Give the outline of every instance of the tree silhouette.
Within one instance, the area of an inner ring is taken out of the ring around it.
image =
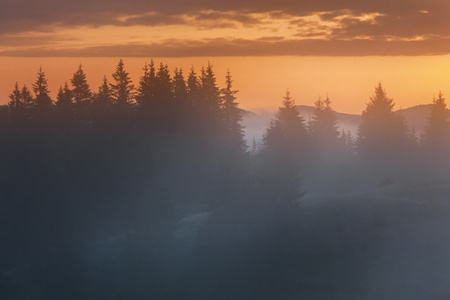
[[[267,130],[263,138],[263,153],[265,162],[263,178],[263,184],[267,190],[273,197],[286,200],[296,200],[299,195],[299,168],[301,164],[306,158],[309,148],[306,129],[304,119],[301,117],[293,99],[291,98],[289,90],[287,90],[282,105],[279,109],[274,120],[271,121]]]
[[[225,130],[225,137],[226,142],[233,151],[239,152],[243,153],[246,148],[244,137],[243,127],[240,123],[242,120],[242,115],[241,111],[238,107],[238,102],[236,102],[236,96],[235,96],[238,91],[232,89],[232,81],[231,75],[229,71],[227,71],[225,86],[221,91],[222,103],[222,110],[224,122]]]
[[[403,154],[408,143],[406,126],[402,117],[393,111],[394,104],[393,99],[388,98],[380,82],[375,89],[375,93],[370,100],[362,114],[362,120],[358,130],[358,136],[357,145],[358,153],[366,157],[379,158],[388,158],[399,157]]]
[[[72,93],[71,93],[75,103],[74,104],[76,117],[80,123],[81,122],[86,123],[88,118],[87,113],[88,115],[88,106],[91,99],[92,93],[89,86],[87,82],[87,77],[85,73],[81,64],[79,64],[77,71],[73,75],[71,79],[71,85],[73,86]]]
[[[105,126],[111,116],[111,112],[113,101],[112,91],[107,79],[105,75],[102,84],[99,86],[98,91],[93,97],[91,105],[91,109],[93,121],[97,126]]]
[[[352,157],[355,153],[355,141],[353,135],[350,130],[344,131],[346,130],[341,130],[341,131],[338,138],[338,148],[345,157]]]
[[[111,106],[113,104],[112,91],[109,84],[107,79],[106,76],[104,76],[102,84],[99,88],[95,98],[94,99],[95,105],[101,106],[106,108]]]
[[[166,66],[161,62],[156,74],[155,93],[155,105],[154,110],[152,113],[152,117],[156,125],[167,130],[175,125],[176,120],[174,120],[174,107],[172,87],[172,80],[167,64]]]
[[[427,119],[427,125],[425,128],[425,132],[422,138],[422,145],[429,150],[433,151],[435,155],[440,154],[444,154],[448,150],[450,139],[450,123],[448,119],[450,115],[449,111],[447,110],[447,106],[443,95],[440,91],[437,98],[433,98],[433,102],[431,106],[429,115]],[[437,152],[445,152],[443,153],[435,153]]]
[[[33,90],[36,96],[34,100],[35,102],[35,107],[38,118],[42,120],[49,118],[53,104],[53,102],[49,95],[48,85],[48,81],[46,78],[45,74],[40,66],[37,78],[33,86]]]
[[[150,64],[145,64],[143,69],[145,73],[140,78],[139,84],[137,90],[136,101],[140,107],[140,111],[144,114],[144,118],[148,117],[155,105],[155,94],[156,76],[156,72],[153,60],[152,58]]]
[[[197,109],[200,114],[200,120],[203,120],[204,124],[202,125],[210,124],[211,134],[216,135],[220,133],[221,128],[222,124],[221,107],[221,102],[220,91],[218,87],[217,88],[216,78],[213,70],[213,66],[208,62],[207,68],[202,68],[201,72],[200,81],[200,95],[196,99],[195,105]]]
[[[307,133],[304,120],[300,115],[295,104],[295,101],[291,98],[289,89],[287,90],[283,102],[276,115],[275,119],[271,121],[263,139],[264,146],[268,152],[276,152],[285,154],[291,157],[298,157],[303,154],[306,145]]]
[[[55,104],[56,106],[57,111],[67,117],[71,118],[73,109],[73,96],[72,91],[69,87],[68,83],[66,81],[64,87],[60,87],[59,92],[58,90],[57,100]]]
[[[310,133],[312,146],[315,148],[315,153],[320,156],[323,155],[329,155],[335,151],[338,140],[339,134],[335,112],[331,107],[331,102],[328,95],[324,101],[320,97],[315,103],[315,107],[313,116],[311,121],[309,124],[309,131]]]
[[[8,105],[12,120],[14,123],[22,125],[27,122],[30,116],[31,110],[33,107],[33,98],[31,94],[25,84],[21,90],[20,90],[17,83],[16,81],[13,92],[9,95],[10,100],[8,103]]]
[[[192,67],[188,76],[187,83],[187,89],[188,99],[191,104],[192,105],[197,107],[198,105],[197,101],[200,96],[200,82],[198,77],[194,70],[194,68]]]
[[[83,105],[90,100],[91,96],[92,92],[91,94],[90,88],[87,82],[87,78],[86,74],[85,74],[81,64],[80,64],[77,71],[73,74],[73,76],[71,80],[71,83],[73,87],[72,91],[72,95],[76,105],[79,106]]]
[[[185,109],[191,109],[191,105],[189,103],[187,98],[188,90],[186,82],[183,73],[182,69],[175,68],[174,73],[173,84],[174,104],[178,107]]]
[[[20,90],[19,89],[17,81],[14,86],[14,90],[13,91],[9,96],[10,100],[8,104],[8,105],[10,108],[11,109],[19,109],[22,107],[23,107],[22,99]]]
[[[128,108],[131,103],[133,96],[134,85],[133,85],[128,72],[125,71],[124,67],[124,63],[122,59],[120,59],[115,71],[112,75],[114,83],[109,83],[115,103],[120,109],[124,109]]]
[[[174,114],[173,118],[178,122],[177,131],[186,133],[189,130],[191,130],[190,126],[192,126],[193,114],[193,102],[189,100],[188,91],[188,87],[185,79],[183,73],[182,69],[175,68],[174,73],[173,82],[172,80],[173,88],[173,96]]]

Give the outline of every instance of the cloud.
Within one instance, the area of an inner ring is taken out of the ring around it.
[[[206,53],[206,50],[225,55],[236,55],[233,53],[244,53],[250,55],[251,48],[257,56],[260,52],[274,53],[290,52],[294,55],[311,55],[302,53],[329,53],[333,55],[367,55],[409,55],[415,51],[419,53],[447,53],[447,40],[450,35],[450,2],[446,0],[407,0],[401,1],[383,0],[373,1],[351,0],[304,0],[300,1],[282,0],[230,0],[226,1],[206,0],[189,1],[169,0],[129,0],[125,1],[97,0],[39,0],[0,0],[0,47],[18,46],[2,53],[10,55],[23,55],[31,51],[37,51],[42,55],[72,53],[78,57],[81,52],[93,57],[104,53],[112,56],[111,49],[131,49],[131,53],[137,53],[138,49],[147,48],[159,52],[166,52],[173,56],[180,56],[181,50],[187,53]],[[152,27],[173,25],[186,26],[186,30],[200,29],[207,31],[216,28],[229,28],[254,27],[269,34],[269,30],[277,33],[276,25],[284,20],[294,32],[291,36],[280,41],[269,41],[256,37],[252,40],[236,39],[232,34],[218,38],[215,42],[207,39],[199,33],[197,41],[178,41],[174,44],[163,43],[101,46],[78,49],[52,50],[45,41],[41,44],[31,38],[29,42],[20,39],[12,40],[11,35],[27,32],[55,32],[55,37],[61,28],[75,28],[82,27],[93,28],[105,26],[137,26]],[[364,46],[369,42],[363,40],[378,41],[379,45]],[[334,49],[322,50],[323,45],[336,47]],[[220,40],[222,49],[214,49]],[[41,46],[31,49],[25,47],[32,45]],[[290,40],[293,36],[303,41]],[[298,45],[303,49],[297,49],[292,45]],[[349,51],[340,50],[341,45]],[[317,39],[327,39],[327,41],[317,41]],[[268,49],[258,49],[261,45]],[[432,40],[436,43],[433,50]],[[95,52],[86,53],[88,49]],[[225,49],[232,52],[225,53]]]
[[[33,48],[22,50],[12,50],[0,52],[0,56],[37,57],[191,57],[214,56],[335,56],[369,56],[406,55],[410,56],[421,55],[440,55],[450,53],[450,39],[437,38],[422,40],[400,40],[382,41],[366,39],[348,40],[286,40],[275,37],[268,37],[256,40],[215,38],[217,39],[206,39],[199,41],[170,39],[160,43],[102,46],[72,49]]]
[[[224,1],[208,0],[190,1],[168,0],[156,0],[152,1],[140,0],[117,1],[103,0],[80,0],[76,1],[70,0],[61,0],[57,1],[51,0],[2,0],[0,4],[0,27],[3,32],[9,31],[14,32],[25,30],[34,30],[38,28],[56,24],[66,26],[100,26],[117,24],[117,17],[126,16],[141,15],[147,13],[156,13],[159,17],[145,18],[141,19],[144,23],[151,24],[158,18],[158,22],[168,23],[172,21],[179,22],[178,15],[190,14],[202,11],[215,11],[219,14],[232,12],[231,15],[235,14],[234,20],[239,20],[244,23],[255,22],[245,14],[257,12],[282,12],[287,14],[299,16],[306,15],[316,12],[331,12],[349,10],[358,14],[363,13],[378,12],[389,15],[400,16],[414,12],[421,11],[438,12],[443,11],[448,12],[448,5],[446,0],[432,0],[428,1],[412,0],[399,1],[385,0],[372,1],[350,0],[306,0],[300,1],[280,0],[276,1],[270,0],[232,0]],[[205,18],[214,18],[214,13],[206,14],[198,14],[198,19]]]
[[[75,40],[71,38],[66,38],[59,36],[20,36],[8,35],[1,37],[1,45],[8,47],[30,47],[35,46],[50,45],[56,42],[69,41]]]

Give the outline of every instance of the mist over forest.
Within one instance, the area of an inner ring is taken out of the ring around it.
[[[314,107],[302,106],[302,99],[292,99],[289,90],[280,90],[279,107],[277,113],[257,114],[239,109],[239,93],[233,87],[233,73],[217,74],[209,63],[200,70],[169,69],[166,64],[144,64],[139,82],[132,82],[124,62],[120,59],[112,76],[105,76],[101,86],[92,88],[81,64],[59,90],[56,99],[51,99],[44,65],[37,73],[35,82],[11,87],[8,104],[0,107],[0,299],[347,299],[450,299],[450,119],[444,95],[438,91],[430,91],[430,99],[421,106],[398,110],[381,83],[367,83],[375,86],[372,94],[361,100],[368,104],[360,116],[338,113],[333,110],[332,95],[317,98]]]

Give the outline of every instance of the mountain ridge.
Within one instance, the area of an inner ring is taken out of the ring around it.
[[[276,117],[276,112],[258,113],[248,110],[241,109],[243,118],[242,123],[244,127],[245,135],[247,141],[250,141],[254,139],[259,140],[261,139],[271,120]],[[395,112],[402,115],[409,130],[415,131],[418,135],[422,134],[427,123],[427,118],[432,104],[421,104],[406,108],[395,110]],[[352,114],[339,112],[335,111],[336,115],[337,125],[340,131],[350,131],[353,135],[357,136],[358,129],[362,116],[361,114]],[[300,114],[304,119],[307,124],[311,120],[314,112],[314,107],[306,105],[297,105],[297,108]]]

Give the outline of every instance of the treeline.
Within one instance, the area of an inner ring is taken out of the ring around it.
[[[47,78],[41,69],[32,88],[15,85],[8,106],[1,111],[0,146],[1,218],[3,226],[0,233],[2,242],[0,270],[7,270],[22,265],[30,265],[34,286],[29,292],[31,296],[38,291],[44,295],[68,293],[75,299],[87,283],[84,255],[87,245],[124,232],[133,231],[142,244],[129,259],[129,263],[140,259],[154,263],[150,254],[154,252],[154,244],[165,245],[162,241],[170,237],[175,221],[191,211],[213,210],[227,202],[237,203],[245,196],[244,188],[249,181],[246,176],[248,159],[239,110],[230,72],[226,74],[223,88],[219,88],[214,71],[210,63],[197,74],[193,69],[186,77],[181,69],[176,69],[172,77],[166,64],[155,66],[153,61],[146,66],[137,86],[133,85],[121,59],[110,82],[105,78],[96,92],[91,89],[81,64],[68,83],[61,87],[55,101],[50,97]],[[6,280],[8,288],[15,287]],[[4,280],[0,276],[0,287]]]
[[[75,299],[109,292],[100,289],[102,279],[121,282],[111,296],[130,295],[137,289],[146,293],[156,293],[157,298],[179,298],[187,289],[192,291],[215,278],[208,278],[212,268],[223,270],[215,275],[233,273],[228,264],[239,264],[235,257],[247,257],[259,252],[263,260],[274,260],[273,253],[283,253],[275,259],[280,265],[286,265],[297,255],[292,249],[300,245],[295,236],[300,223],[297,202],[305,192],[300,180],[320,165],[341,163],[344,173],[347,164],[358,161],[374,164],[384,163],[427,164],[443,167],[450,152],[448,114],[442,93],[434,100],[425,133],[419,140],[406,126],[400,115],[393,112],[394,103],[379,84],[364,111],[357,136],[339,131],[329,97],[316,100],[313,119],[307,123],[300,115],[288,91],[275,118],[271,121],[262,141],[256,141],[247,149],[238,104],[231,74],[227,71],[223,88],[219,88],[213,67],[209,64],[197,74],[193,69],[185,76],[183,70],[175,69],[172,76],[167,65],[146,64],[139,81],[135,86],[120,59],[110,82],[106,77],[96,91],[91,90],[81,64],[67,84],[60,88],[55,100],[50,97],[47,79],[41,68],[32,87],[14,85],[9,104],[0,111],[1,219],[3,223],[1,231],[0,271],[28,264],[32,270],[28,284],[30,295],[69,295]],[[167,248],[175,221],[191,213],[214,211],[214,216],[203,230],[197,250],[184,260],[201,261],[197,274],[166,274],[174,258]],[[97,267],[94,271],[85,263],[86,245],[122,232],[133,232],[133,243],[128,244],[127,253],[111,272],[110,266]],[[246,280],[260,276],[261,261],[255,258],[251,269],[242,273],[242,288],[250,286]],[[1,279],[0,286],[6,287],[5,295],[18,295],[14,289],[21,284]],[[261,254],[261,236],[277,237]],[[273,270],[271,275],[260,279],[270,284],[280,274]],[[232,258],[226,252],[230,245],[241,245]],[[154,284],[137,286],[150,278]],[[130,283],[125,274],[135,274]]]

